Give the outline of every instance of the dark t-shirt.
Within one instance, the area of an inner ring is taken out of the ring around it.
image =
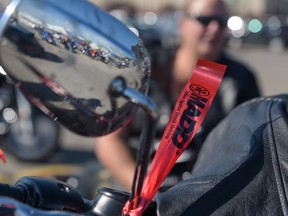
[[[260,96],[260,92],[255,75],[248,67],[238,61],[235,60],[228,56],[227,54],[223,53],[220,58],[217,62],[221,64],[227,65],[227,68],[220,86],[213,102],[202,124],[202,132],[198,133],[203,135],[201,135],[202,142],[211,130],[231,111],[237,106],[242,103],[250,99]]]

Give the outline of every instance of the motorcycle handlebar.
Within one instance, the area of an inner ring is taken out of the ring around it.
[[[6,184],[2,183],[0,185],[0,196],[10,197],[15,199],[19,201],[22,201],[22,190],[20,188]]]
[[[61,210],[61,211],[65,210],[75,212],[85,212],[86,206],[82,197],[74,188],[67,184],[63,182],[53,179],[44,178],[36,177],[23,177],[16,182],[15,186],[4,184],[0,184],[0,196],[4,196],[13,198],[30,206],[41,209]]]
[[[57,211],[65,213],[73,212],[74,215],[80,214],[83,215],[121,215],[123,208],[129,197],[129,193],[106,188],[100,188],[92,201],[84,199],[73,187],[66,183],[53,179],[37,177],[23,177],[16,182],[15,187],[7,184],[0,183],[0,199],[6,197],[13,198],[21,203],[16,202],[16,209],[23,208],[26,213],[26,208],[30,209],[34,208],[40,211],[45,211],[50,216],[49,212],[53,212]],[[0,208],[4,205],[1,202]],[[28,212],[25,216],[30,215]],[[14,206],[14,202],[10,204]]]

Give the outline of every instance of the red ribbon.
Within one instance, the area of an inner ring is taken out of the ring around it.
[[[6,161],[4,153],[0,148],[0,159],[4,162],[2,163],[6,163]]]
[[[190,79],[182,91],[178,99],[161,139],[160,144],[144,182],[140,197],[136,197],[132,200],[127,202],[124,207],[123,212],[124,215],[135,216],[140,216],[150,204],[153,198],[158,191],[162,183],[169,173],[176,161],[180,156],[189,144],[200,126],[210,107],[222,80],[226,67],[225,65],[220,64],[204,60],[198,60],[197,64]]]

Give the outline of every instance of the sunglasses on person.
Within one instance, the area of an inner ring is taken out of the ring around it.
[[[186,13],[185,16],[191,19],[196,20],[204,26],[208,26],[212,21],[216,21],[219,25],[222,29],[223,28],[227,27],[228,18],[223,16],[195,16],[188,13]]]

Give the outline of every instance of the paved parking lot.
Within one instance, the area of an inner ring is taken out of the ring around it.
[[[288,50],[284,50],[280,52],[273,52],[269,51],[266,47],[249,47],[244,49],[240,49],[230,50],[230,52],[241,60],[249,65],[255,72],[258,78],[258,80],[262,88],[263,95],[265,96],[287,92],[288,90],[287,84],[288,78],[287,65],[288,61]]]

